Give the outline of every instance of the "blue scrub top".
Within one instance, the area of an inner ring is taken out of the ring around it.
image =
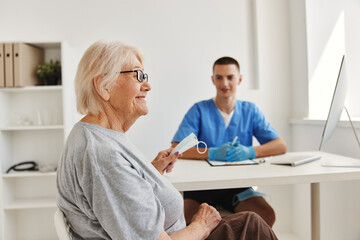
[[[263,114],[255,104],[250,102],[237,100],[235,105],[234,112],[228,127],[226,129],[224,121],[212,98],[194,104],[186,114],[179,127],[172,141],[173,142],[180,142],[192,132],[198,137],[198,140],[204,141],[208,147],[217,147],[227,142],[232,142],[236,135],[241,144],[247,146],[252,146],[254,135],[260,144],[264,144],[280,136],[265,118]]]

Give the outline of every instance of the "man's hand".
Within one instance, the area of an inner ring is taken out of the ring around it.
[[[215,147],[209,148],[208,154],[209,160],[218,161],[227,161],[226,157],[227,157],[228,152],[231,147],[231,143],[229,142],[224,144],[219,147]]]
[[[256,153],[253,147],[252,146],[248,147],[240,144],[241,143],[237,143],[230,148],[226,157],[226,161],[228,162],[241,161],[245,160],[250,159],[256,158]]]
[[[170,148],[159,152],[155,159],[151,162],[156,169],[163,175],[165,171],[167,172],[171,172],[178,157],[179,157],[179,153],[177,152],[174,154],[169,155],[173,149],[174,148]]]

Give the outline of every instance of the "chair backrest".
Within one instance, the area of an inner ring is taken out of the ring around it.
[[[64,215],[60,209],[58,207],[57,209],[54,216],[54,221],[55,227],[59,240],[71,240],[71,236],[69,227],[67,223]]]

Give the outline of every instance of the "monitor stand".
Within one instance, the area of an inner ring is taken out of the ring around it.
[[[360,142],[355,129],[353,124],[349,113],[346,107],[344,105],[343,109],[344,108],[346,112],[348,117],[353,131],[356,139],[359,146],[359,150],[360,148]]]
[[[360,160],[356,159],[350,159],[348,160],[343,160],[339,161],[333,160],[326,160],[322,162],[322,166],[327,167],[360,167]],[[344,105],[343,109],[344,108],[346,112],[350,122],[351,126],[360,149],[360,142],[356,132],[355,128],[353,124],[349,113],[346,107]]]

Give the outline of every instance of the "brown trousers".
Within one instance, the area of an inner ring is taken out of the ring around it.
[[[269,225],[257,214],[253,212],[239,212],[224,217],[215,229],[211,233],[207,239],[210,240],[278,240],[275,234]]]

